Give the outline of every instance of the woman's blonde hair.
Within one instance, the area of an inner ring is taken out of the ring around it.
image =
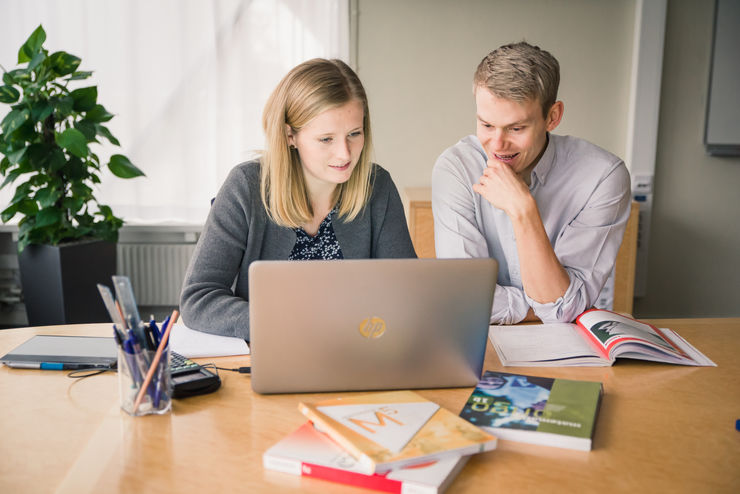
[[[289,147],[287,125],[297,132],[319,114],[327,110],[341,106],[353,100],[359,101],[363,104],[364,116],[363,123],[364,145],[358,161],[348,181],[337,186],[333,203],[339,202],[338,216],[349,222],[362,211],[370,196],[372,164],[369,156],[372,145],[367,97],[359,78],[349,66],[340,60],[330,60],[317,58],[302,63],[291,70],[280,82],[267,101],[263,114],[263,125],[266,136],[266,148],[261,157],[261,198],[268,214],[274,222],[282,226],[296,228],[310,220],[313,214],[297,149]]]

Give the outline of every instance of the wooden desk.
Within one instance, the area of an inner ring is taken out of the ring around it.
[[[180,492],[307,492],[311,493],[366,492],[355,488],[263,470],[261,456],[266,449],[305,421],[297,409],[297,402],[335,395],[254,395],[247,376],[222,371],[223,388],[214,394],[175,401],[171,415],[133,418],[118,410],[117,378],[112,372],[78,381],[67,378],[65,372],[12,369],[0,365],[0,493],[100,492],[165,493]],[[717,363],[718,368],[695,368],[624,360],[608,368],[502,368],[489,342],[485,368],[536,375],[603,381],[605,393],[594,440],[594,450],[589,453],[500,441],[498,450],[473,457],[449,489],[449,493],[514,492],[740,492],[740,432],[735,431],[735,420],[740,418],[740,318],[724,319],[662,320],[651,322],[676,330]],[[108,335],[109,324],[0,330],[0,356],[33,334]],[[460,411],[472,388],[419,391],[422,395],[453,411]],[[204,359],[228,366],[245,365],[247,358]]]

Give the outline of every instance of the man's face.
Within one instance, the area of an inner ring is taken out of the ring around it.
[[[513,171],[522,176],[527,175],[536,164],[544,149],[547,139],[547,133],[556,127],[562,114],[562,103],[558,102],[551,108],[547,120],[543,117],[541,105],[537,100],[528,100],[520,102],[497,97],[488,88],[478,87],[475,92],[477,115],[477,128],[476,133],[488,157],[510,166]]]

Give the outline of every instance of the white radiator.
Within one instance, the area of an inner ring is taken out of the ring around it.
[[[180,293],[187,267],[195,248],[195,244],[173,244],[119,243],[117,247],[117,272],[130,278],[138,306],[178,306]]]

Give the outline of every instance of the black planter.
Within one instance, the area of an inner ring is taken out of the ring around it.
[[[99,282],[111,286],[111,277],[116,271],[116,243],[99,241],[80,241],[57,246],[43,245],[28,245],[19,255],[19,263],[23,295],[29,326],[35,326],[80,323],[90,323],[105,322],[110,320],[96,286]]]

